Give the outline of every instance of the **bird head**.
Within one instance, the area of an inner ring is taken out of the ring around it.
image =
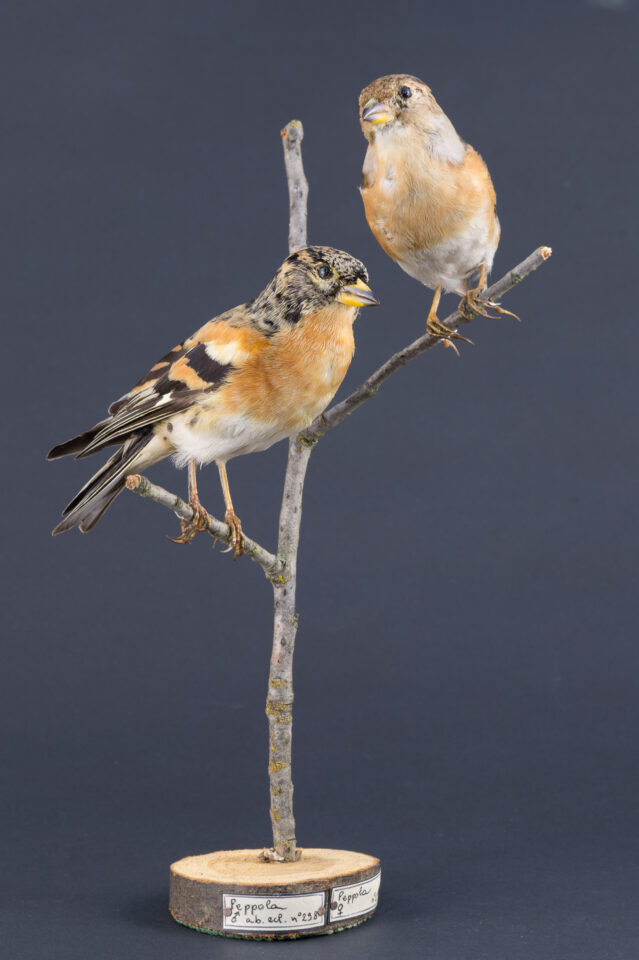
[[[339,305],[356,310],[360,307],[379,304],[368,284],[368,273],[363,263],[345,252],[326,246],[308,246],[290,255],[278,270],[273,279],[251,306],[253,314],[258,314],[263,322],[270,319],[272,328],[278,329],[282,324],[295,325],[307,315],[331,306]]]
[[[379,78],[364,88],[359,98],[359,107],[360,121],[365,137],[371,142],[377,132],[412,124],[417,124],[427,129],[432,125],[437,115],[442,113],[429,87],[416,77],[403,74],[395,74]]]

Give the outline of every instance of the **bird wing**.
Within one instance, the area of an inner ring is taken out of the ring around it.
[[[82,436],[87,442],[82,445],[77,457],[84,458],[113,443],[121,443],[133,433],[162,421],[189,407],[203,395],[218,390],[232,371],[243,363],[253,352],[266,344],[267,337],[255,329],[240,307],[208,322],[192,336],[171,350],[126,394],[109,407],[110,417]],[[50,456],[59,456],[66,452],[77,452],[79,437],[51,451]]]

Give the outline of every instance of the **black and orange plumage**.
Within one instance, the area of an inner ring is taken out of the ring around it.
[[[362,263],[346,253],[329,247],[311,246],[289,256],[262,293],[250,301],[216,317],[164,356],[127,394],[109,406],[109,416],[89,430],[51,449],[49,460],[74,453],[80,459],[115,444],[119,448],[68,504],[54,534],[76,527],[89,532],[122,489],[128,477],[171,455],[178,466],[189,465],[189,494],[195,520],[182,531],[181,542],[187,542],[202,526],[204,512],[199,502],[195,480],[195,465],[217,461],[226,505],[226,521],[231,526],[236,554],[242,551],[241,525],[233,510],[225,464],[231,457],[262,450],[306,427],[330,402],[346,373],[354,352],[353,322],[361,306],[377,303],[367,284],[367,271]]]

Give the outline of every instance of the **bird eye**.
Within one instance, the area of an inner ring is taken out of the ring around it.
[[[412,95],[412,91],[410,87],[405,85],[400,88],[400,95],[405,99],[409,99]]]
[[[331,269],[328,265],[323,265],[319,267],[317,272],[319,277],[323,279],[327,278],[331,273]]]

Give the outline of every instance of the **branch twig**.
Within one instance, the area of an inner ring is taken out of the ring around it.
[[[307,245],[307,210],[308,184],[304,171],[301,150],[301,144],[303,137],[303,127],[300,121],[291,120],[281,132],[289,195],[289,255]]]
[[[346,398],[316,418],[309,428],[300,435],[302,442],[313,444],[327,432],[345,419],[364,402],[375,394],[383,382],[410,361],[433,347],[440,342],[439,338],[425,334],[392,356]],[[535,270],[551,256],[551,247],[541,246],[492,285],[483,295],[486,299],[493,300],[502,296]],[[443,324],[452,330],[469,322],[470,318],[456,311],[444,320]]]
[[[191,506],[176,495],[151,482],[145,477],[137,474],[127,476],[126,487],[144,498],[152,499],[157,503],[170,509],[179,517],[187,521],[192,520],[193,512]],[[281,565],[278,558],[250,538],[245,536],[244,543],[244,554],[256,562],[262,567],[269,578],[275,577],[279,575]],[[212,536],[226,543],[231,543],[231,532],[227,524],[208,514],[208,529]]]
[[[272,579],[274,598],[274,632],[266,706],[269,731],[269,774],[271,801],[270,812],[273,835],[273,846],[264,850],[265,860],[288,862],[297,860],[301,852],[297,847],[293,810],[292,753],[293,659],[298,620],[296,597],[297,556],[298,550],[304,481],[312,447],[299,443],[297,437],[289,440],[289,450],[279,525],[278,557],[283,569],[282,577]],[[308,186],[304,172],[301,150],[303,127],[299,121],[291,121],[281,132],[289,195],[289,254],[307,245],[307,208]]]

